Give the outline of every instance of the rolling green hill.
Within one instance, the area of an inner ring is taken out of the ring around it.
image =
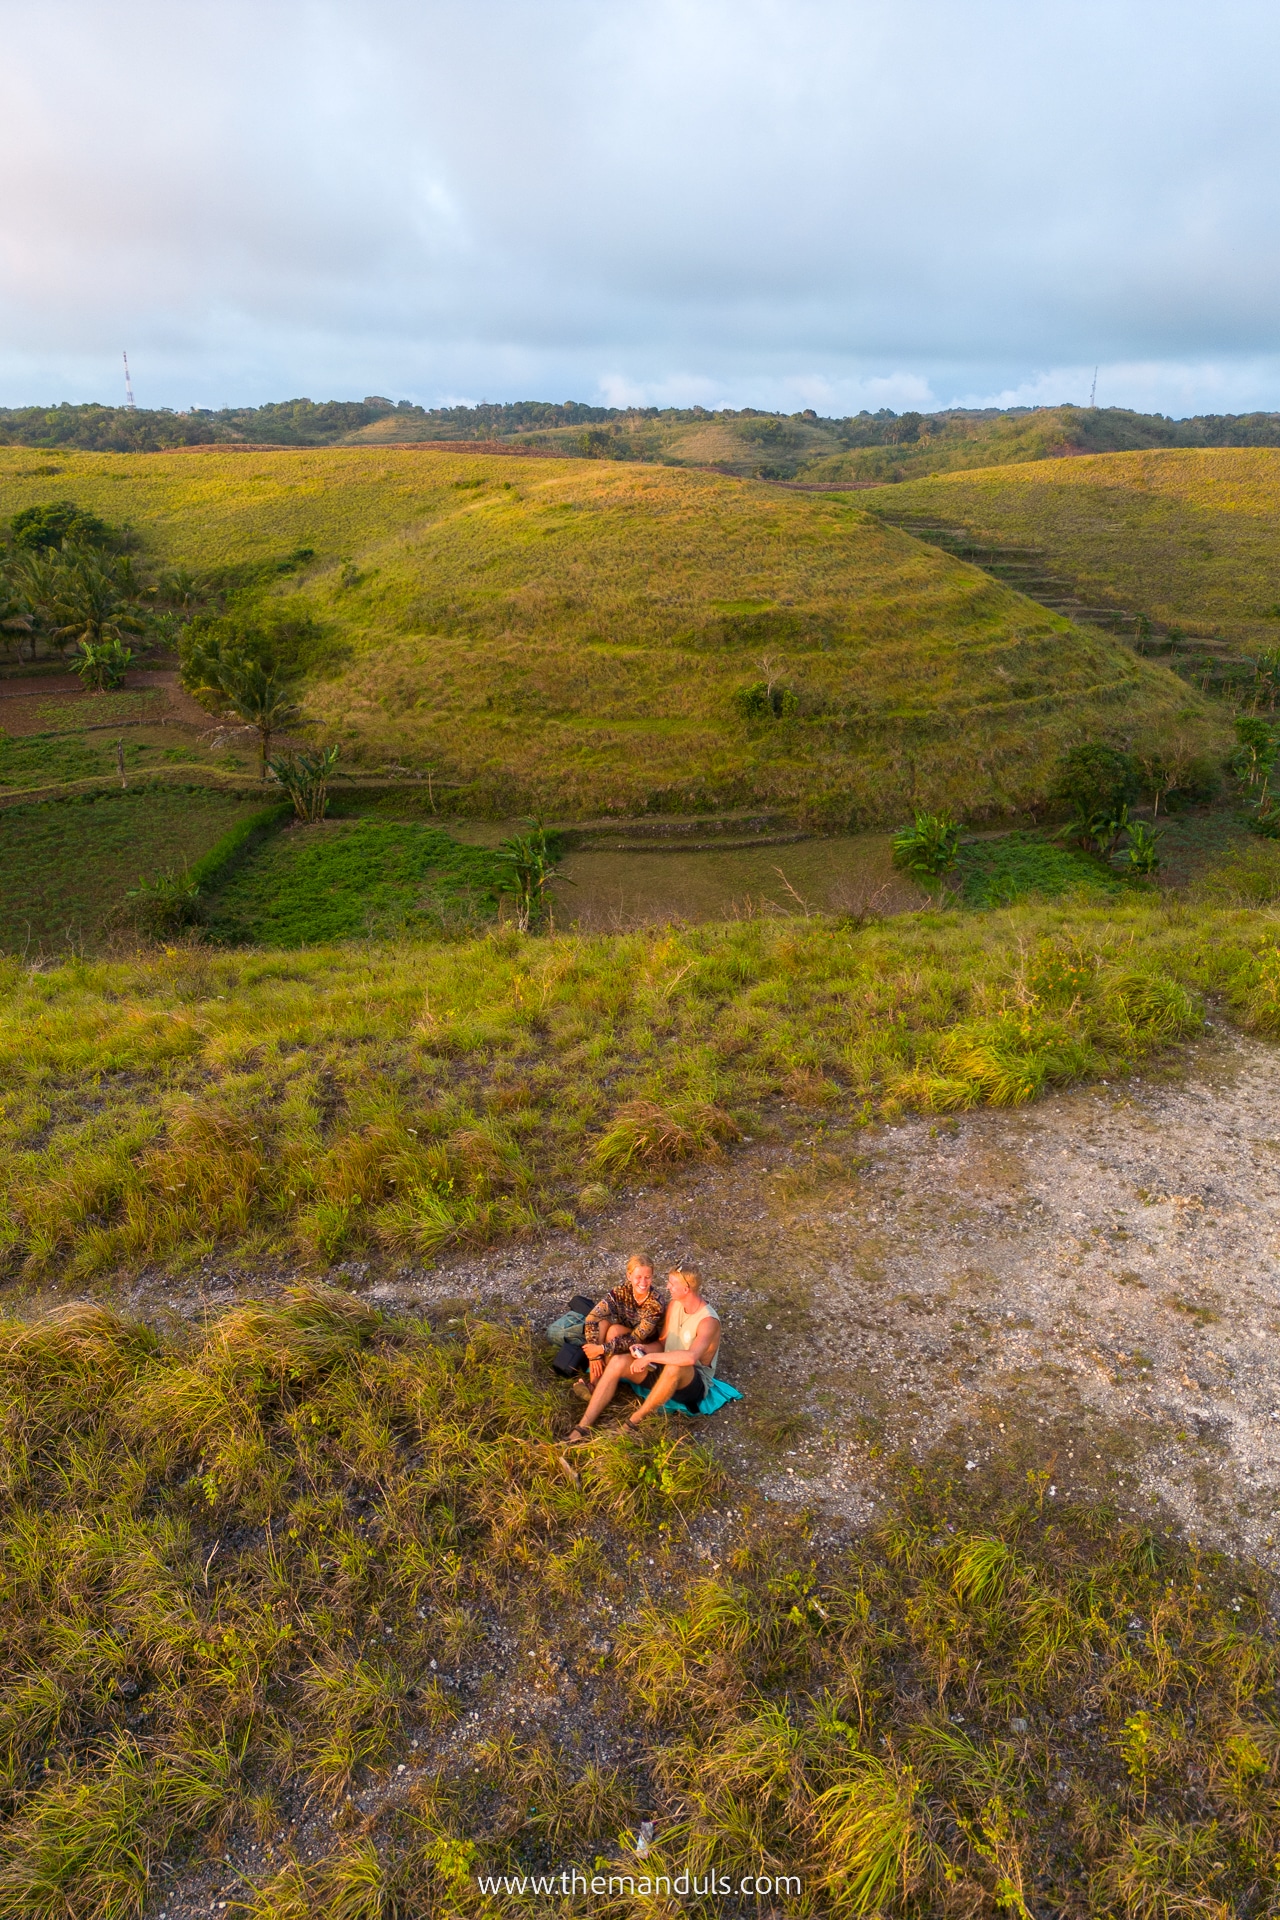
[[[860,496],[860,503],[904,526],[974,551],[987,542],[998,569],[1025,583],[1065,608],[1072,596],[1095,608],[1133,616],[1143,614],[1159,627],[1184,630],[1188,637],[1245,656],[1280,642],[1280,449],[1172,449],[1050,461],[945,476]]]
[[[259,406],[177,412],[84,404],[0,409],[0,443],[52,450],[151,452],[183,446],[225,444],[282,446],[440,444],[577,458],[602,458],[697,467],[800,483],[854,486],[905,480],[937,472],[1072,454],[1178,446],[1280,446],[1280,414],[1197,416],[1179,420],[1117,408],[954,408],[897,414],[887,408],[840,418],[820,417],[812,408],[788,415],[754,409],[630,408],[532,401],[427,408],[373,394],[360,401],[315,402],[302,398]]]
[[[810,410],[787,416],[754,410],[640,409],[629,412],[579,406],[553,407],[527,403],[503,407],[389,410],[350,432],[348,442],[366,444],[479,438],[514,451],[536,450],[564,456],[622,459],[698,467],[814,485],[854,486],[899,481],[943,471],[1082,454],[1179,446],[1280,446],[1280,415],[1203,416],[1177,420],[1115,408],[1051,407],[862,413],[841,419],[823,418]]]
[[[1102,636],[1084,634],[976,570],[876,521],[846,500],[790,494],[721,476],[623,464],[355,448],[265,452],[192,449],[147,457],[77,454],[50,463],[16,449],[0,453],[0,516],[51,497],[71,497],[114,523],[131,522],[151,559],[219,570],[305,553],[310,558],[270,587],[321,618],[335,643],[329,671],[310,686],[307,711],[319,732],[342,743],[348,763],[409,765],[462,784],[465,804],[500,811],[537,807],[560,817],[651,808],[681,812],[768,801],[825,826],[896,818],[913,803],[951,805],[972,817],[1033,806],[1044,798],[1060,746],[1086,735],[1162,736],[1175,727],[1205,746],[1222,736],[1222,722],[1177,680]],[[771,688],[785,717],[747,712],[750,689]]]

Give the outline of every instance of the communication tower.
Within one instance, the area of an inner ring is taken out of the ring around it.
[[[131,384],[128,360],[127,351],[123,353],[126,395],[126,408],[134,409],[136,405]]]
[[[1098,371],[1099,369],[1095,366],[1089,405],[1091,409],[1095,407],[1096,403],[1096,391]]]

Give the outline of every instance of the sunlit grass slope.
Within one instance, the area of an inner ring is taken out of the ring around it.
[[[1280,641],[1280,623],[1267,612],[1280,604],[1280,449],[1180,449],[1045,461],[977,472],[955,473],[859,496],[870,505],[968,530],[980,538],[1044,548],[1045,561],[1095,604],[1112,606],[1207,635],[1215,633],[1248,649]]]
[[[0,1319],[0,1567],[0,1915],[5,1920],[141,1920],[144,1914],[225,1912],[230,1920],[504,1920],[591,1912],[562,1870],[622,1876],[593,1908],[618,1920],[883,1915],[1229,1916],[1274,1913],[1280,1875],[1275,1634],[1266,1587],[1246,1568],[1183,1548],[1109,1509],[1056,1497],[1050,1454],[896,1472],[878,1524],[833,1551],[804,1517],[766,1508],[669,1420],[639,1444],[609,1437],[581,1455],[581,1485],[566,1481],[553,1440],[573,1416],[524,1336],[480,1325],[455,1334],[316,1287],[233,1308],[181,1340],[84,1302],[28,1322]],[[529,1722],[552,1693],[575,1713],[571,1740]],[[657,1819],[657,1849],[634,1850],[643,1818]],[[540,1891],[492,1876],[555,1875]],[[785,1903],[761,1905],[761,1878]]]
[[[914,799],[981,814],[1043,799],[1059,747],[1084,735],[1149,736],[1176,724],[1210,742],[1219,723],[1174,677],[1099,636],[1085,635],[985,575],[882,525],[844,500],[794,495],[716,475],[599,462],[523,460],[387,448],[69,456],[54,463],[13,449],[0,453],[0,514],[60,494],[138,528],[155,556],[211,569],[312,548],[316,559],[278,590],[297,593],[350,649],[344,665],[310,692],[311,717],[353,757],[433,765],[490,808],[537,807],[563,816],[603,810],[773,802],[825,825],[897,817]],[[763,722],[743,719],[734,694],[765,677],[797,694],[795,717]]]
[[[1077,899],[990,914],[934,913],[858,930],[829,921],[751,922],[651,935],[534,938],[503,930],[456,944],[323,948],[301,953],[229,955],[169,950],[153,958],[32,971],[4,962],[0,1018],[2,1255],[11,1272],[91,1274],[156,1258],[206,1255],[216,1244],[328,1256],[361,1245],[412,1259],[572,1220],[609,1186],[668,1163],[722,1154],[753,1113],[777,1098],[852,1116],[1018,1103],[1070,1078],[1118,1070],[1199,1027],[1198,994],[1212,990],[1245,1023],[1280,1032],[1280,961],[1275,914],[1221,907],[1166,911],[1155,898]]]

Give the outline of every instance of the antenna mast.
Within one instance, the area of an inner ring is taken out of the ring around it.
[[[135,401],[131,384],[127,353],[123,352],[126,394],[126,408],[135,409]]]
[[[1098,367],[1096,365],[1092,383],[1090,400],[1089,404],[1091,409],[1095,407],[1096,403],[1096,391],[1098,371]],[[132,398],[129,403],[132,404]]]

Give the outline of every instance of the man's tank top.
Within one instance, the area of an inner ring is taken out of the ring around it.
[[[719,1317],[714,1308],[704,1303],[695,1313],[686,1314],[680,1304],[673,1299],[668,1306],[667,1329],[664,1340],[664,1350],[668,1352],[687,1351],[691,1348],[698,1328],[707,1316],[718,1322]],[[718,1353],[700,1364],[714,1375]]]

